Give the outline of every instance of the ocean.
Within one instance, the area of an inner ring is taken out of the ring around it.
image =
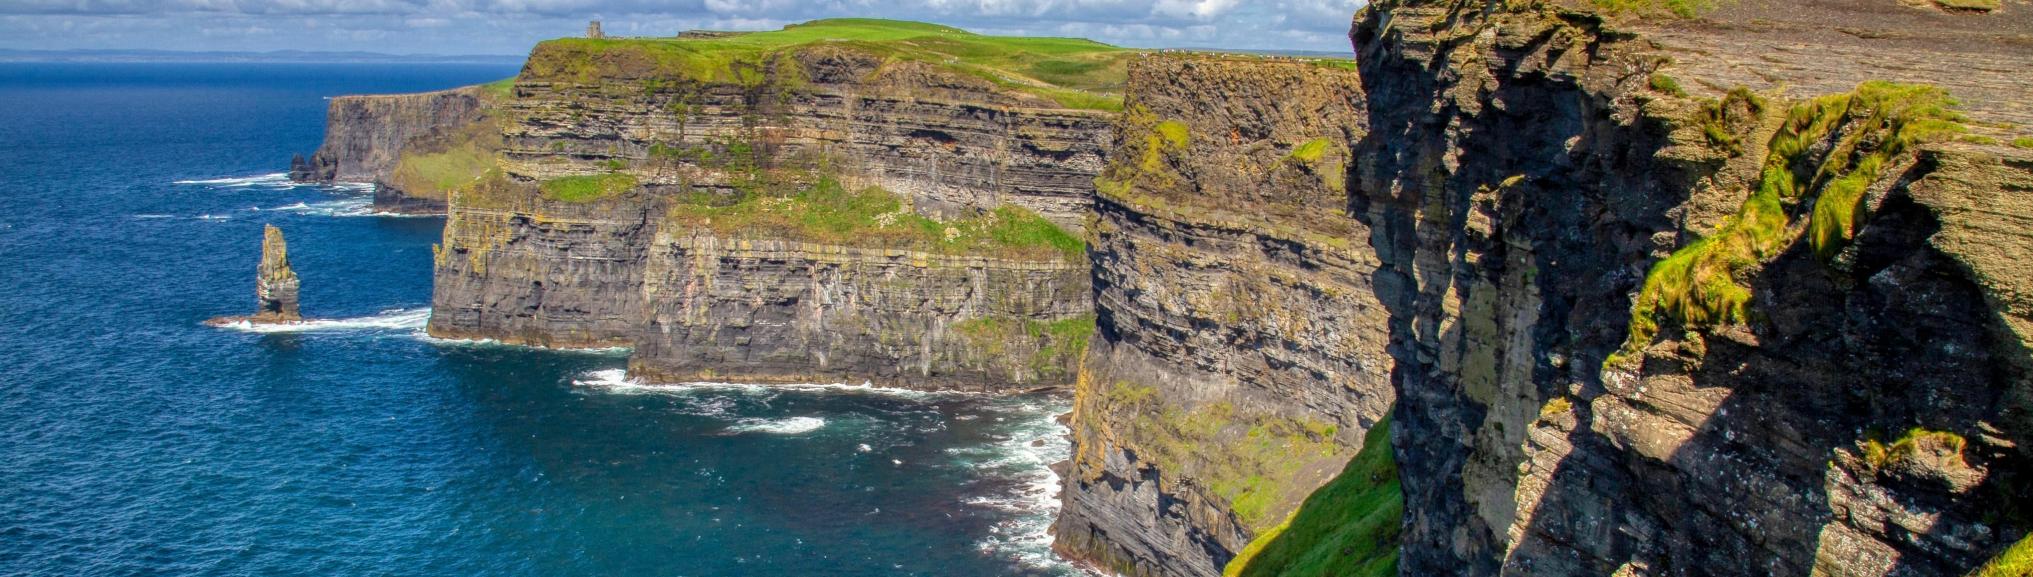
[[[1047,536],[1058,481],[1045,466],[1066,456],[1065,431],[1051,420],[1069,404],[1055,396],[995,397],[880,390],[851,386],[769,387],[743,385],[646,386],[621,379],[624,351],[563,352],[426,338],[432,257],[443,219],[372,215],[366,186],[301,186],[282,178],[291,154],[314,151],[321,137],[327,96],[439,89],[509,77],[514,67],[485,65],[263,64],[0,64],[0,374],[0,575],[764,575],[1070,575],[1078,572],[1050,555]],[[284,331],[259,332],[202,327],[204,318],[251,312],[261,229],[266,222],[284,229],[301,283],[303,314],[325,320]]]

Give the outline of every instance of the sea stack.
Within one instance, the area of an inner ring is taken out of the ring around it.
[[[300,280],[289,265],[286,242],[280,229],[272,225],[265,225],[261,259],[258,265],[255,292],[257,299],[257,309],[253,315],[220,317],[209,320],[207,324],[219,326],[244,322],[255,324],[282,324],[300,322],[298,295]]]
[[[257,312],[250,320],[257,322],[301,322],[298,306],[299,279],[289,265],[286,242],[280,229],[272,225],[265,225],[261,260],[257,268],[256,294],[258,307]]]

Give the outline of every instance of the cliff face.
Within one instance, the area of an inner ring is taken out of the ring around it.
[[[630,364],[631,374],[654,381],[803,382],[869,381],[886,385],[923,389],[1013,390],[1062,386],[1072,381],[1072,368],[1093,329],[1087,307],[1087,268],[1084,262],[1013,260],[772,240],[731,240],[690,231],[661,230],[652,243],[643,289],[649,319]]]
[[[380,210],[420,213],[442,212],[445,206],[441,191],[405,191],[401,183],[390,182],[406,149],[435,136],[440,140],[485,116],[488,99],[484,89],[478,86],[415,94],[338,96],[329,101],[325,140],[308,161],[300,157],[292,162],[290,179],[302,182],[369,182],[378,184],[374,205]]]
[[[653,67],[637,68],[622,64],[587,73],[580,61],[596,57],[573,45],[540,45],[518,83],[519,97],[506,106],[504,161],[513,173],[541,179],[582,171],[585,164],[615,160],[638,162],[654,160],[654,150],[691,148],[743,141],[781,158],[821,152],[841,164],[840,168],[909,199],[921,214],[944,216],[1005,205],[1023,206],[1073,230],[1084,225],[1093,177],[1100,169],[1109,112],[1063,108],[1048,100],[1003,89],[985,80],[910,61],[887,60],[861,51],[821,46],[803,48],[742,68],[744,77],[728,81],[678,79]],[[672,170],[641,175],[650,184],[712,183],[721,175]]]
[[[633,57],[662,45],[630,40],[545,43],[533,53],[512,94],[488,112],[499,142],[471,147],[494,152],[496,161],[451,192],[444,243],[439,250],[431,335],[564,347],[632,346],[631,374],[657,381],[827,382],[849,380],[908,387],[1016,390],[1069,384],[1091,328],[1087,266],[1072,236],[1073,251],[1022,252],[983,238],[1014,236],[1027,243],[1053,223],[1075,229],[1083,224],[1107,113],[1061,108],[1055,102],[905,59],[888,60],[821,44],[735,60],[698,70]],[[432,147],[455,157],[471,140]],[[895,198],[904,204],[895,213],[871,209]]]
[[[533,192],[501,183],[488,183],[502,190],[468,192],[452,203],[436,258],[430,334],[441,338],[491,339],[507,343],[566,348],[600,348],[632,345],[643,322],[642,279],[648,242],[653,235],[654,200],[639,193],[583,204],[546,200]]]
[[[1403,574],[1605,574],[1960,575],[2024,534],[2028,421],[2026,269],[1998,255],[2027,248],[2029,153],[1958,131],[1990,132],[2021,103],[1996,101],[1998,78],[1972,63],[2026,62],[2025,51],[1967,41],[2021,21],[1967,21],[1890,2],[1725,7],[1701,21],[1606,20],[1588,8],[1405,0],[1377,3],[1359,16],[1353,34],[1368,100],[1370,134],[1358,148],[1352,199],[1380,263],[1372,285],[1387,310],[1397,398],[1393,434],[1406,501]],[[1870,78],[1930,82],[1965,100],[1967,122],[1945,112],[1931,87],[1856,83]],[[1888,27],[1884,34],[1836,32],[1830,22]],[[1757,56],[1781,52],[1787,66],[1755,65]]]
[[[1361,242],[1368,229],[1349,214],[1343,184],[1352,146],[1365,132],[1362,96],[1355,71],[1323,62],[1235,57],[1160,55],[1134,61],[1110,165],[1099,182],[1091,240],[1098,330],[1081,373],[1071,425],[1076,448],[1055,533],[1060,552],[1126,575],[1216,575],[1252,539],[1286,518],[1311,491],[1339,471],[1392,402],[1384,311],[1373,296],[1371,275],[1378,264]]]

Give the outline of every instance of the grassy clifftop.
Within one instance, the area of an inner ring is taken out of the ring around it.
[[[617,38],[567,38],[541,42],[532,53],[522,76],[527,80],[586,82],[613,78],[683,80],[704,83],[757,84],[769,73],[778,81],[798,82],[796,67],[779,67],[775,64],[808,49],[820,48],[845,49],[882,59],[885,63],[916,62],[989,81],[1005,89],[1048,98],[1070,108],[1115,109],[1131,51],[1086,39],[987,36],[935,24],[873,19],[828,19],[787,26],[781,30],[696,37]]]

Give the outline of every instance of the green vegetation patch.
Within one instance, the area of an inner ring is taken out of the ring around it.
[[[1283,523],[1259,535],[1224,568],[1224,577],[1384,577],[1396,575],[1404,505],[1400,482],[1389,438],[1388,418],[1372,427],[1365,436],[1363,449],[1349,461],[1340,474],[1316,491]]]
[[[706,83],[735,83],[751,87],[768,80],[796,84],[789,56],[807,48],[826,47],[858,51],[891,62],[911,61],[930,64],[945,70],[990,81],[1004,89],[1041,96],[1069,108],[1111,110],[1120,109],[1120,94],[1132,51],[1084,39],[979,35],[956,28],[925,23],[871,19],[826,19],[788,26],[780,30],[714,37],[668,38],[557,39],[540,43],[530,58],[527,69],[532,78],[588,83],[596,79],[673,77]]]
[[[1691,329],[1741,324],[1749,321],[1751,293],[1745,282],[1763,262],[1805,237],[1814,252],[1826,259],[1839,252],[1854,235],[1863,194],[1893,160],[1913,152],[1919,144],[1963,133],[1962,117],[1949,109],[1955,102],[1937,87],[1870,81],[1850,93],[1822,97],[1795,106],[1770,144],[1757,189],[1711,234],[1674,252],[1652,266],[1634,303],[1628,341],[1610,363],[1649,345],[1667,320]],[[1811,156],[1816,144],[1828,138],[1836,139],[1817,163]]]
[[[1345,447],[1334,439],[1337,429],[1333,424],[1269,415],[1239,414],[1233,404],[1223,402],[1209,403],[1189,410],[1162,402],[1151,387],[1120,380],[1102,394],[1114,405],[1113,413],[1135,416],[1127,428],[1140,455],[1150,459],[1168,478],[1193,480],[1230,504],[1230,509],[1243,525],[1257,531],[1269,530],[1276,519],[1271,513],[1277,505],[1298,499],[1290,485],[1305,466],[1340,455]]]
[[[1923,444],[1936,445],[1952,448],[1957,453],[1963,452],[1967,447],[1967,440],[1957,433],[1915,427],[1910,429],[1892,443],[1887,444],[1876,438],[1866,439],[1863,444],[1863,455],[1866,462],[1875,469],[1880,469],[1910,458],[1918,452]]]
[[[1095,180],[1098,194],[1118,200],[1128,200],[1137,195],[1137,189],[1160,190],[1169,189],[1178,183],[1178,177],[1168,166],[1168,160],[1185,154],[1191,142],[1190,128],[1177,120],[1161,120],[1149,109],[1140,105],[1125,110],[1117,120],[1119,131],[1123,136],[1123,144]]]
[[[1974,577],[2024,577],[2033,574],[2033,535],[2029,535],[2003,551],[1970,575]]]
[[[1318,162],[1324,155],[1332,143],[1328,138],[1322,137],[1307,141],[1297,146],[1289,153],[1288,157],[1299,162],[1310,164]]]
[[[556,178],[542,182],[539,186],[542,196],[550,200],[574,203],[588,203],[612,197],[628,191],[636,187],[638,183],[634,176],[620,173],[574,176]]]
[[[816,176],[813,183],[790,186],[769,186],[748,191],[727,204],[713,198],[697,198],[673,204],[667,215],[670,222],[707,229],[720,236],[779,238],[834,245],[915,250],[947,254],[973,254],[1014,258],[1084,260],[1086,242],[1033,212],[1020,207],[1005,206],[975,216],[942,221],[917,214],[898,197],[877,187],[849,190],[831,176]]]
[[[510,77],[480,85],[482,95],[492,100],[507,100],[513,98],[513,90],[517,77]]]
[[[456,190],[471,186],[496,168],[495,152],[500,145],[499,129],[490,119],[466,125],[454,132],[421,139],[403,149],[388,179],[389,184],[410,197],[446,199]]]
[[[2033,149],[2033,137],[2019,137],[2014,139],[2010,142],[2011,146],[2024,149]]]
[[[1083,356],[1096,326],[1096,316],[1089,314],[1052,321],[995,317],[983,317],[955,323],[952,328],[971,343],[991,357],[1007,355],[1008,344],[1022,340],[1037,343],[1038,347],[1024,362],[1034,373],[1042,377],[1065,377],[1070,375],[1068,368]]]
[[[1679,97],[1686,98],[1688,94],[1676,79],[1663,73],[1655,72],[1649,76],[1648,83],[1650,88],[1654,91]]]

